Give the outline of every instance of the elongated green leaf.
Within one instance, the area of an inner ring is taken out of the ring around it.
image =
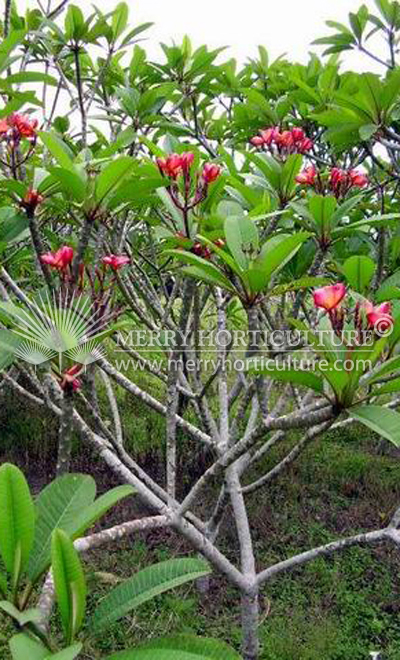
[[[38,496],[36,503],[37,518],[33,549],[28,568],[29,579],[33,582],[46,570],[50,563],[51,535],[56,528],[61,529],[71,536],[77,531],[76,523],[80,520],[83,511],[93,503],[96,493],[96,486],[94,480],[88,475],[69,474],[58,478],[48,485]]]
[[[0,71],[3,71],[6,67],[9,56],[15,47],[24,39],[26,32],[25,30],[13,30],[6,39],[3,39],[0,48]]]
[[[34,83],[45,83],[48,85],[57,86],[57,80],[53,77],[47,74],[39,72],[31,71],[25,71],[12,74],[7,77],[7,84]]]
[[[302,164],[303,157],[299,154],[293,154],[288,157],[283,166],[282,172],[281,183],[282,194],[289,199],[296,185],[295,178],[299,174]]]
[[[397,392],[400,391],[400,377],[398,377],[384,384],[378,388],[374,390],[374,394],[378,395]]]
[[[13,363],[15,359],[15,352],[20,344],[22,340],[16,335],[10,331],[4,329],[0,329],[0,369],[4,369]]]
[[[114,10],[112,18],[112,28],[114,40],[118,38],[127,27],[129,9],[125,2],[120,2]]]
[[[73,543],[63,530],[58,529],[53,532],[52,539],[51,553],[52,569],[55,588],[56,598],[62,621],[65,636],[67,643],[71,643],[79,630],[82,624],[85,612],[86,602],[86,585],[82,567],[77,553],[73,545]]]
[[[21,627],[31,622],[36,622],[40,621],[41,615],[40,610],[33,608],[27,609],[23,611],[19,611],[11,602],[7,601],[0,601],[0,609],[5,612],[16,621]]]
[[[289,382],[298,385],[302,385],[314,390],[320,394],[322,394],[324,389],[323,383],[323,379],[310,371],[292,369],[287,367],[283,364],[274,366],[273,361],[269,360],[271,364],[265,365],[265,359],[259,358],[251,358],[246,361],[246,366],[249,372],[255,374],[264,374],[274,380],[282,382]]]
[[[11,207],[6,206],[0,209],[0,243],[9,243],[25,239],[29,234],[28,229],[29,225],[29,222],[25,214],[22,213]]]
[[[12,636],[9,645],[13,660],[43,660],[49,656],[49,650],[40,642],[32,638],[25,634],[22,633]]]
[[[342,270],[350,287],[359,292],[362,293],[366,290],[370,283],[375,272],[375,263],[371,258],[364,255],[354,255],[346,260],[342,267]]]
[[[190,267],[185,269],[185,273],[191,276],[234,292],[235,290],[231,282],[215,265],[204,259],[190,252],[179,250],[166,250],[162,253],[167,256],[172,256],[184,263],[189,265]]]
[[[172,638],[158,639],[150,642],[130,651],[125,651],[108,656],[107,660],[240,660],[241,656],[225,643],[218,640],[197,637],[189,635],[180,635]]]
[[[200,235],[198,237],[201,242],[205,244],[209,247],[211,251],[218,255],[222,261],[224,261],[227,266],[240,277],[242,276],[242,271],[240,267],[236,263],[232,256],[225,250],[216,245],[210,240]]]
[[[326,237],[326,236],[330,236],[332,225],[332,218],[337,206],[337,201],[335,197],[329,196],[315,195],[310,199],[309,204],[310,211],[317,226],[319,235]]]
[[[311,288],[322,287],[329,284],[331,280],[325,277],[303,277],[299,279],[289,283],[275,286],[267,292],[269,297],[281,295],[288,292],[301,290],[302,289]]]
[[[55,158],[62,168],[69,170],[74,170],[73,159],[73,154],[67,145],[56,134],[39,131],[38,134],[45,145],[53,157]]]
[[[257,250],[258,246],[258,232],[255,223],[249,218],[243,215],[239,217],[235,216],[230,216],[226,218],[224,227],[227,244],[230,251],[237,265],[243,270],[247,269],[249,261],[247,256],[249,252],[253,252]]]
[[[49,659],[58,660],[74,660],[79,654],[82,650],[82,643],[78,643],[51,655],[46,656],[46,660],[51,660]]]
[[[269,240],[263,245],[260,256],[251,263],[248,273],[250,283],[252,290],[258,292],[265,288],[272,276],[281,270],[285,265],[296,253],[302,244],[311,234],[307,232],[300,232],[291,236],[285,234],[276,236]]]
[[[13,584],[17,586],[20,575],[27,563],[32,548],[35,525],[35,511],[28,485],[22,472],[14,465],[5,462],[0,469],[0,553],[7,571],[12,577]]]
[[[57,181],[59,181],[62,189],[67,199],[71,199],[81,202],[85,200],[86,194],[86,185],[84,180],[76,173],[69,169],[59,168],[52,168],[50,171]]]
[[[78,41],[85,35],[86,29],[85,21],[81,10],[78,6],[74,5],[69,5],[65,19],[65,37],[67,40],[72,39]]]
[[[202,560],[190,558],[170,560],[151,566],[140,571],[122,584],[117,586],[113,591],[100,602],[89,624],[92,629],[96,631],[104,629],[141,604],[164,592],[187,582],[208,574],[210,570],[207,564]]]
[[[339,227],[332,231],[332,237],[336,238],[352,234],[355,231],[361,229],[367,229],[370,227],[377,227],[381,225],[385,226],[397,223],[400,216],[400,214],[396,213],[392,213],[379,216],[371,216],[360,221],[354,222],[345,226]]]
[[[88,529],[110,509],[121,500],[135,493],[135,489],[129,485],[121,485],[110,490],[98,498],[91,504],[83,509],[74,522],[74,530],[72,534],[74,538],[80,536]]]
[[[375,405],[366,405],[352,408],[349,412],[352,417],[365,425],[377,433],[390,441],[398,447],[400,446],[400,414],[390,409]]]
[[[102,171],[97,178],[95,191],[96,199],[100,204],[105,198],[105,197],[118,188],[124,180],[132,171],[135,165],[135,161],[130,156],[122,156],[107,165]]]
[[[394,373],[400,369],[400,356],[397,356],[385,362],[378,368],[374,370],[373,375],[369,377],[367,381],[369,385],[374,384],[379,381],[382,377],[387,376]]]

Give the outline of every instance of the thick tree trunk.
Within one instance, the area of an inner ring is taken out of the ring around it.
[[[243,640],[242,643],[242,654],[244,660],[257,660],[259,653],[259,640],[258,636],[259,616],[259,605],[258,590],[251,593],[241,593],[241,609],[242,631]]]

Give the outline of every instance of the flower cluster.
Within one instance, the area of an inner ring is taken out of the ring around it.
[[[319,194],[333,193],[337,199],[345,197],[352,188],[362,188],[368,185],[369,180],[367,175],[357,170],[345,170],[338,168],[332,168],[327,175],[321,173],[314,165],[310,165],[297,175],[296,182],[302,185],[312,187]]]
[[[362,188],[369,184],[368,176],[356,170],[345,170],[337,168],[333,168],[330,173],[329,184],[334,194],[337,198],[345,196],[353,187]]]
[[[180,155],[174,153],[166,157],[157,159],[157,164],[161,174],[169,179],[169,184],[166,189],[173,203],[182,213],[185,231],[185,237],[189,239],[190,231],[188,216],[189,212],[206,199],[209,185],[217,180],[221,173],[221,169],[216,163],[206,163],[201,173],[196,172],[192,172],[192,166],[195,158],[193,153],[187,152]]]
[[[280,131],[279,127],[271,127],[261,131],[258,135],[251,138],[250,143],[255,147],[268,150],[273,154],[277,154],[282,157],[292,154],[307,154],[313,147],[313,143],[311,139],[307,137],[303,130],[299,128],[294,128],[290,130]]]
[[[394,321],[392,314],[392,310],[391,303],[385,302],[375,307],[370,301],[366,300],[356,304],[353,317],[354,325],[360,339],[365,336],[365,331],[372,333],[379,337],[383,336],[391,331]],[[345,315],[342,302],[346,294],[346,286],[342,283],[336,283],[336,284],[325,286],[314,291],[313,296],[315,307],[325,310],[329,316],[333,330],[337,335],[341,336],[344,327]]]
[[[33,144],[36,142],[37,136],[37,132],[38,120],[36,119],[31,120],[27,115],[15,113],[0,121],[0,139],[7,140],[9,146],[12,148],[19,143],[23,137]]]
[[[41,255],[40,259],[42,263],[46,264],[50,267],[64,273],[69,269],[74,257],[74,249],[68,246],[63,246],[55,252],[51,252]]]
[[[50,252],[43,254],[40,258],[41,262],[58,271],[64,280],[70,279],[71,271],[71,266],[74,256],[74,251],[72,247],[64,245],[55,252]],[[115,273],[123,267],[130,263],[130,258],[125,255],[120,255],[110,254],[102,258],[101,261],[105,269],[109,268]],[[83,278],[85,270],[84,264],[81,264],[79,273],[80,277],[80,288],[83,288]],[[99,268],[95,268],[96,274],[99,272]]]
[[[194,153],[186,152],[180,155],[176,154],[172,154],[164,158],[157,158],[157,164],[161,173],[171,179],[176,180],[181,175],[187,178],[190,174],[190,169],[194,160]],[[217,165],[213,163],[205,163],[200,179],[207,185],[214,182],[219,177],[222,169]]]
[[[161,173],[169,178],[176,179],[180,175],[187,175],[194,161],[194,154],[192,153],[186,152],[180,155],[176,154],[172,154],[164,158],[157,158],[157,164]]]

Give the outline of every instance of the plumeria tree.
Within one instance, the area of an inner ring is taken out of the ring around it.
[[[4,383],[59,420],[58,475],[69,471],[73,431],[124,484],[132,485],[154,515],[146,519],[146,528],[164,523],[182,537],[237,589],[242,605],[243,659],[258,658],[259,593],[273,576],[356,544],[400,543],[400,510],[388,512],[390,522],[384,528],[366,531],[288,556],[269,566],[260,565],[253,542],[249,502],[254,492],[267,497],[269,486],[326,430],[359,422],[399,446],[400,336],[400,255],[398,197],[400,174],[400,71],[396,61],[400,24],[400,6],[396,1],[376,0],[375,14],[363,6],[345,24],[328,23],[336,32],[315,42],[327,48],[304,65],[269,58],[265,46],[242,66],[218,49],[194,48],[187,36],[180,45],[164,45],[161,62],[150,61],[138,38],[150,25],[128,26],[128,4],[121,2],[105,15],[96,9],[86,16],[72,2],[29,9],[23,17],[17,4],[6,0],[0,56],[2,98],[0,137],[1,366]],[[123,406],[117,405],[121,389],[165,419],[165,474],[157,482],[126,446]],[[354,49],[365,54],[365,74],[346,71],[340,53]],[[229,554],[222,552],[219,533],[224,517],[236,529],[237,545]],[[264,459],[277,444],[288,448],[288,436],[293,444],[267,472]],[[50,575],[40,604],[46,617],[51,612],[53,583]],[[86,328],[77,334],[77,318]],[[189,462],[198,468],[185,474]]]

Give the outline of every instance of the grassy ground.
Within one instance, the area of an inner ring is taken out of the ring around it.
[[[374,548],[354,548],[329,559],[320,559],[292,573],[279,577],[264,588],[262,596],[262,623],[260,629],[262,645],[261,660],[367,660],[371,651],[382,651],[384,660],[400,660],[400,612],[399,555],[394,548],[381,546]],[[396,454],[381,454],[378,450],[379,440],[359,427],[350,430],[328,434],[305,453],[288,474],[248,499],[254,526],[254,538],[261,567],[299,551],[344,535],[385,525],[400,496],[400,463]],[[119,623],[106,635],[100,635],[88,652],[87,658],[98,658],[149,637],[186,631],[220,637],[238,647],[240,638],[239,612],[237,594],[215,575],[208,596],[200,597],[192,585],[159,597]],[[90,589],[90,607],[109,590],[110,584],[151,563],[190,552],[186,544],[170,532],[155,531],[101,552],[92,553],[85,563]],[[45,419],[34,416],[28,408],[16,409],[13,417],[0,416],[3,455],[13,459],[28,470],[34,485],[49,478],[53,463],[55,427]],[[132,427],[132,451],[156,470],[161,448],[162,423],[135,402],[127,399]],[[100,465],[81,453],[78,446],[74,466],[84,471],[94,470],[97,481],[104,487],[106,477]],[[232,557],[235,553],[235,542],[231,525],[225,524],[222,534],[222,548]],[[7,658],[7,629],[0,619],[0,658]],[[122,519],[128,512],[118,507],[106,524]]]

